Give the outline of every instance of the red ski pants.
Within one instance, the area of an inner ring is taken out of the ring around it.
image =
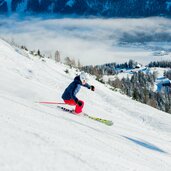
[[[82,102],[82,106],[80,106],[72,99],[68,100],[64,100],[65,103],[69,105],[76,106],[75,109],[75,113],[77,114],[81,113],[84,105],[84,101],[80,100]]]

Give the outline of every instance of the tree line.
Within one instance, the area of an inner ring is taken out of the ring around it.
[[[162,61],[154,61],[149,63],[148,66],[149,67],[156,67],[167,68],[171,68],[171,61],[164,60]]]
[[[81,69],[93,75],[96,75],[98,79],[102,77],[104,75],[115,75],[119,73],[119,72],[123,72],[124,69],[128,70],[128,69],[132,70],[131,69],[137,68],[136,67],[138,63],[132,60],[128,60],[130,61],[124,63],[118,64],[114,62],[112,63],[107,63],[102,65],[98,65],[92,66],[94,65],[86,66],[81,67]]]
[[[108,82],[111,86],[115,88],[119,88],[122,92],[130,97],[134,98],[133,99],[151,106],[158,109],[166,112],[171,113],[171,87],[169,86],[163,88],[161,92],[155,92],[154,89],[155,84],[154,84],[156,77],[156,73],[150,74],[144,74],[143,72],[139,71],[140,72],[135,72],[131,78],[127,77],[128,78],[117,79]]]

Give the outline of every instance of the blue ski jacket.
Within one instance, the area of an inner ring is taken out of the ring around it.
[[[71,83],[69,85],[65,90],[62,96],[62,99],[65,100],[69,100],[73,99],[77,104],[78,101],[78,97],[77,99],[76,95],[79,91],[81,87],[82,86],[87,87],[89,90],[91,86],[87,83],[83,85],[80,79],[80,76],[77,76],[73,79],[75,80]]]

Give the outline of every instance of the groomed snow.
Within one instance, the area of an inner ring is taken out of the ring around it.
[[[2,40],[0,40],[0,171],[7,171],[72,171],[114,171],[171,171],[171,115],[132,100],[128,97],[112,91],[89,76],[89,83],[95,85],[97,91],[93,92],[83,87],[79,93],[78,97],[85,101],[85,106],[84,111],[93,116],[109,119],[114,122],[114,126],[108,126],[81,116],[77,116],[69,114],[58,109],[53,105],[45,105],[34,103],[38,101],[57,101],[62,102],[61,95],[67,85],[71,82],[74,77],[76,72],[70,69],[68,75],[64,71],[68,68],[62,64],[56,63],[49,59],[42,60],[32,56],[22,50],[14,48]]]

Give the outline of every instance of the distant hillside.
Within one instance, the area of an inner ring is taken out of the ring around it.
[[[122,92],[123,93],[129,96],[135,100],[139,101],[146,104],[169,113],[171,113],[171,72],[170,65],[171,65],[170,61],[152,62],[148,65],[144,66],[132,60],[128,60],[130,61],[122,64],[110,63],[102,65],[90,66],[86,66],[82,67],[83,70],[93,75],[96,75],[96,79],[105,84],[109,84],[112,88],[113,90]]]
[[[113,17],[136,17],[159,16],[171,16],[171,0],[116,0],[0,0],[0,12],[3,13],[7,14],[16,13],[25,13],[23,14],[30,13],[40,13],[63,14],[74,14],[84,16],[89,16],[94,15],[92,16]]]

